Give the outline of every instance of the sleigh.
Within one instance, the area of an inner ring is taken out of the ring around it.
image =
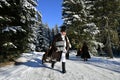
[[[45,63],[50,63],[51,61],[51,57],[49,56],[50,54],[50,49],[48,49],[43,55],[42,60],[42,64]]]

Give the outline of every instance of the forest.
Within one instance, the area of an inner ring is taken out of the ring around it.
[[[90,49],[89,49],[92,54],[96,56],[100,55],[96,52],[99,44],[102,49],[103,53],[107,53],[104,55],[112,58],[115,56],[120,56],[120,0],[63,0],[62,7],[62,17],[63,21],[64,21],[62,25],[66,25],[67,27],[67,34],[69,38],[72,45],[71,49],[75,49],[76,50],[81,48],[84,41],[87,41],[88,44]],[[42,23],[42,13],[36,9],[37,5],[38,7],[37,0],[0,0],[0,62],[13,61],[23,53],[25,52],[29,52],[36,51],[41,52],[46,51],[49,47],[54,36],[55,35],[60,32],[59,31],[59,26],[55,24],[54,28],[50,29],[49,24]]]

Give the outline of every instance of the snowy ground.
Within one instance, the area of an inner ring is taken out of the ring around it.
[[[51,63],[46,63],[43,65],[41,64],[41,60],[43,53],[41,53],[35,52],[34,54],[28,53],[23,55],[24,58],[28,61],[23,64],[18,66],[10,65],[12,66],[1,67],[0,70],[0,80],[120,80],[120,60],[119,58],[109,59],[97,57],[92,57],[88,62],[84,62],[83,60],[78,57],[76,57],[74,52],[70,54],[70,58],[71,59],[67,60],[66,65],[67,73],[63,74],[62,72],[61,74],[61,62],[56,63],[54,69],[51,69],[50,64]]]

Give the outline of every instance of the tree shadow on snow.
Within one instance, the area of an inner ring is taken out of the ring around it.
[[[36,59],[36,58],[32,60],[21,64],[29,67],[42,68],[47,68],[61,73],[63,72],[58,69],[54,69],[50,67],[47,66],[49,65],[43,64],[42,65],[42,60],[38,59]]]
[[[88,64],[101,68],[105,69],[119,73],[120,73],[120,68],[119,70],[120,66],[120,63],[114,61],[102,60],[92,59],[87,62],[85,63]],[[117,66],[114,66],[115,65]],[[113,66],[113,67],[112,68],[112,66]]]
[[[89,61],[84,62],[83,58],[82,60],[80,56],[79,57],[77,56],[71,56],[69,59],[69,60],[74,61],[81,63],[83,63],[95,66],[101,68],[105,69],[119,73],[120,73],[120,68],[119,70],[120,66],[120,63],[116,61],[103,60],[101,59],[90,57],[92,58],[87,60]]]

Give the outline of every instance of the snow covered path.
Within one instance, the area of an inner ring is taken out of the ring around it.
[[[82,61],[79,57],[76,57],[74,53],[72,53],[70,54],[70,58],[66,63],[66,67],[67,73],[63,74],[61,72],[61,62],[56,63],[54,69],[51,69],[50,64],[51,63],[46,63],[43,65],[41,64],[41,60],[43,53],[35,53],[33,54],[25,54],[21,57],[25,57],[28,61],[21,65],[17,66],[11,66],[1,67],[0,70],[0,80],[120,80],[120,59],[111,59],[113,60],[102,58],[92,57],[92,59],[91,59],[87,62]]]

